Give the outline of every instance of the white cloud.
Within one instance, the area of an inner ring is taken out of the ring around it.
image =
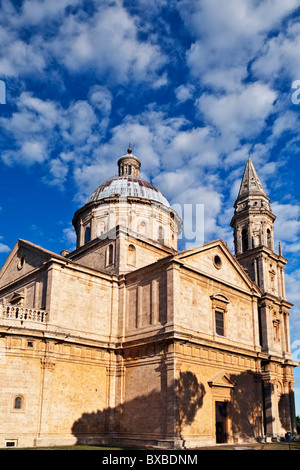
[[[285,272],[286,296],[288,301],[294,304],[290,312],[290,327],[291,341],[292,353],[298,354],[296,360],[299,360],[299,343],[293,344],[294,341],[300,341],[300,307],[299,309],[300,301],[300,292],[299,288],[300,280],[300,269],[296,269],[291,272]],[[296,352],[294,349],[296,346]]]
[[[251,145],[244,145],[242,146],[237,148],[227,153],[229,154],[225,157],[224,161],[226,165],[231,166],[236,165],[241,163],[245,164],[249,156],[250,146]]]
[[[40,25],[41,22],[56,19],[64,14],[66,7],[70,6],[74,6],[80,3],[80,0],[25,0],[22,6],[20,14],[14,22],[22,25],[23,27],[26,26]]]
[[[55,71],[51,66],[57,62],[69,71],[81,74],[87,72],[92,72],[101,78],[109,77],[110,81],[118,84],[122,83],[146,81],[151,86],[158,88],[168,83],[168,77],[163,68],[168,59],[162,50],[155,35],[148,34],[147,39],[141,40],[139,36],[140,31],[145,30],[145,26],[137,16],[130,15],[120,1],[112,2],[106,1],[94,2],[93,8],[85,9],[82,0],[25,0],[21,6],[17,7],[7,0],[0,5],[0,40],[1,44],[0,59],[0,76],[5,77],[39,76],[42,80],[42,74],[47,70],[47,77],[55,77]]]
[[[220,0],[183,0],[177,5],[187,27],[194,35],[195,39],[187,56],[187,61],[193,73],[208,83],[210,78],[210,83],[220,83],[214,76],[215,72],[218,76],[220,69],[224,78],[228,70],[234,80],[240,80],[244,75],[246,64],[257,55],[264,42],[269,31],[280,26],[281,21],[298,6],[297,0],[290,0],[286,2],[279,0],[268,0],[260,3],[254,0],[246,0],[240,3],[233,0],[224,1]],[[237,71],[238,77],[233,77],[233,71]]]
[[[1,157],[4,163],[8,165],[12,165],[16,162],[25,166],[29,166],[36,163],[42,163],[48,156],[45,143],[42,138],[41,141],[33,140],[20,143],[20,147],[16,150],[6,150],[2,153]]]
[[[213,45],[219,42],[218,37],[214,34],[219,30],[221,37],[230,36],[229,45],[239,43],[242,37],[254,36],[263,32],[267,32],[271,29],[279,26],[283,18],[299,6],[297,0],[288,0],[284,2],[277,0],[265,0],[263,3],[256,0],[246,0],[237,3],[235,0],[229,0],[225,3],[221,0],[182,0],[179,5],[179,9],[185,21],[192,30],[193,33],[201,36],[203,32],[214,37]],[[222,42],[221,47],[226,47]]]
[[[48,175],[44,177],[44,181],[53,186],[55,186],[59,187],[63,189],[67,176],[69,170],[68,165],[66,162],[59,158],[55,158],[51,160],[50,160],[48,165],[50,176]]]
[[[290,131],[298,133],[299,125],[299,113],[287,109],[281,111],[276,118],[272,127],[272,131],[271,135],[269,139],[274,142],[283,136],[284,132],[290,132]]]
[[[0,242],[0,253],[8,253],[12,250],[9,248],[10,247]]]
[[[110,91],[107,87],[98,85],[95,85],[90,89],[89,94],[89,100],[94,108],[98,110],[103,114],[108,117],[111,111],[112,101],[113,98],[112,95]]]
[[[98,9],[92,16],[84,16],[82,13],[65,17],[57,35],[47,43],[47,50],[63,65],[71,71],[80,73],[85,70],[94,70],[100,76],[109,75],[111,81],[115,83],[137,82],[142,81],[154,82],[156,87],[167,83],[164,74],[158,82],[158,73],[166,62],[167,58],[162,52],[159,46],[151,38],[147,41],[138,40],[138,18],[130,16],[126,10],[120,3],[107,5],[97,5]]]
[[[215,167],[219,160],[219,156],[214,136],[211,132],[210,127],[195,127],[195,128],[183,130],[179,129],[175,132],[173,137],[166,145],[162,154],[162,160],[164,168],[173,169],[180,168],[185,165],[196,168],[199,167]]]
[[[0,117],[1,127],[13,142],[12,148],[5,150],[1,155],[2,160],[7,164],[16,163],[26,165],[30,165],[54,159],[50,166],[50,173],[56,181],[60,169],[60,184],[64,179],[67,172],[66,164],[72,160],[87,158],[99,144],[102,135],[101,128],[102,124],[101,115],[97,117],[91,105],[86,101],[82,100],[70,103],[65,109],[57,102],[49,100],[45,101],[28,92],[22,92],[16,101],[17,109],[10,117]],[[57,154],[53,155],[57,142],[63,148],[59,162]]]
[[[93,143],[94,139],[97,139],[93,132],[95,129],[98,122],[97,118],[90,104],[85,101],[78,101],[72,104],[62,113],[61,120],[62,133],[63,137],[75,146],[78,145],[85,145]]]
[[[42,73],[45,69],[47,65],[47,55],[42,45],[35,41],[28,43],[18,37],[18,36],[15,32],[11,31],[6,27],[0,25],[0,37],[1,41],[0,60],[0,74],[2,78],[11,77],[27,76],[38,73]]]
[[[68,227],[63,229],[62,242],[64,242],[65,243],[68,250],[73,251],[76,247],[76,234],[74,228],[71,226]]]
[[[288,250],[291,243],[298,243],[299,236],[300,232],[300,206],[296,204],[284,204],[276,202],[272,202],[272,210],[277,218],[274,225],[275,235],[277,240],[285,242],[285,249]]]
[[[181,103],[185,102],[188,100],[192,99],[195,88],[193,85],[189,84],[187,85],[181,85],[175,89],[175,92],[176,98],[180,104]]]
[[[277,96],[276,92],[264,84],[258,83],[251,83],[236,92],[225,94],[219,96],[205,93],[197,100],[196,105],[203,115],[205,120],[210,124],[216,127],[223,137],[224,151],[232,151],[241,139],[253,137],[261,132],[265,124],[265,120],[273,110],[273,104]]]
[[[300,292],[299,288],[300,280],[300,269],[296,269],[291,273],[285,273],[286,289],[286,295],[288,300],[298,306],[300,305]]]
[[[287,77],[292,81],[294,79],[300,79],[300,71],[299,56],[298,52],[300,47],[300,23],[293,23],[289,24],[286,30],[271,38],[267,41],[255,60],[252,64],[251,68],[252,70],[258,78],[270,81],[279,78]]]
[[[156,176],[153,183],[160,189],[168,199],[172,206],[182,218],[184,222],[182,238],[190,243],[194,241],[190,238],[195,231],[197,226],[197,236],[194,242],[197,245],[213,238],[219,238],[220,227],[217,224],[217,219],[222,207],[222,195],[211,181],[208,174],[201,184],[199,181],[199,176],[192,167],[187,167],[174,171],[166,171]],[[200,215],[204,210],[204,219],[202,220]]]
[[[16,101],[17,109],[11,116],[6,118],[2,117],[0,119],[2,128],[5,129],[8,134],[21,142],[25,140],[27,136],[33,137],[36,136],[44,136],[55,124],[57,122],[59,113],[60,113],[59,106],[50,101],[44,101],[38,98],[36,98],[30,93],[23,91]]]

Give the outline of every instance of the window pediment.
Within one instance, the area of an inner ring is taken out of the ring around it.
[[[229,374],[226,372],[222,371],[213,376],[212,378],[208,383],[210,387],[215,387],[232,388],[235,386],[234,382],[231,380]]]
[[[209,297],[214,301],[217,301],[226,303],[226,304],[230,303],[230,301],[226,295],[221,293],[216,293],[218,294],[215,294]]]

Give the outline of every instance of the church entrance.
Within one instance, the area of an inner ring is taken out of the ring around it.
[[[226,443],[227,441],[227,404],[226,402],[216,401],[215,404],[215,410],[216,432],[216,443]]]

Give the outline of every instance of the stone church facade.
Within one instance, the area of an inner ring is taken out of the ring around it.
[[[77,238],[77,247],[73,252],[65,251],[58,255],[20,238],[0,271],[0,446],[39,446],[84,443],[95,444],[99,443],[185,448],[228,442],[244,442],[277,438],[289,431],[296,432],[293,385],[293,368],[297,365],[292,359],[289,328],[289,310],[292,306],[285,297],[284,269],[287,259],[275,253],[273,233],[274,215],[250,158],[247,162],[231,223],[234,231],[235,256],[221,239],[188,250],[177,251],[177,240],[183,222],[159,190],[140,177],[140,161],[129,150],[118,162],[119,175],[99,186],[72,218]]]

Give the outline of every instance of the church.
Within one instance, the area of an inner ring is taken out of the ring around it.
[[[177,242],[182,229],[182,220],[159,190],[140,176],[141,161],[129,150],[118,161],[118,175],[100,185],[74,214],[73,223],[77,239],[76,249],[57,254],[23,239],[18,240],[0,271],[0,447],[14,447],[89,444],[105,444],[182,449],[224,443],[267,442],[284,436],[287,431],[296,432],[293,368],[299,364],[292,360],[289,326],[289,311],[292,305],[286,298],[284,272],[287,261],[280,249],[275,252],[273,227],[275,216],[250,157],[246,164],[230,224],[233,229],[235,254],[219,239],[179,252]]]

